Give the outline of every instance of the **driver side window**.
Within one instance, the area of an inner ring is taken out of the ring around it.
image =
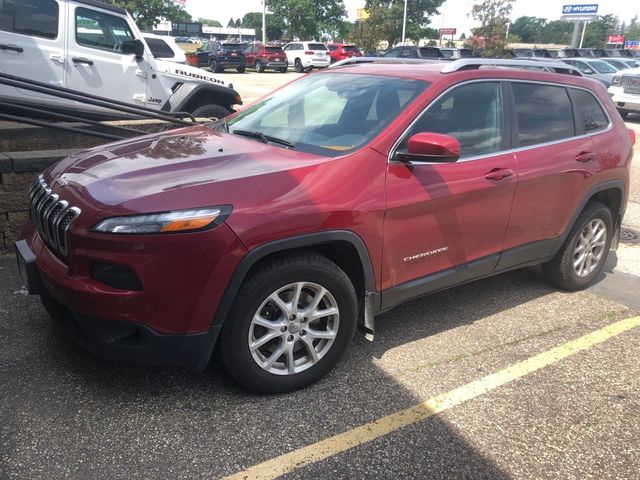
[[[122,53],[122,47],[123,43],[133,41],[135,38],[127,23],[123,18],[84,8],[76,8],[76,41],[78,45],[108,51],[115,53]]]
[[[499,82],[484,82],[465,85],[455,88],[434,103],[430,105],[404,138],[398,150],[406,151],[408,140],[414,134],[424,132],[433,132],[452,136],[460,142],[461,148],[461,159],[498,152],[503,148],[502,105]]]

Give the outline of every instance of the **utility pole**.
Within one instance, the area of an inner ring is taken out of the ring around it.
[[[587,21],[583,23],[585,24],[584,25],[581,37],[579,48],[581,48],[583,47],[583,43],[585,35],[586,28],[588,23],[590,23]]]
[[[266,8],[267,10],[266,4],[266,0],[263,0],[263,6],[262,27],[262,43],[266,45]]]
[[[403,25],[402,34],[402,39],[403,45],[406,41],[406,29],[407,9],[407,4],[408,0],[405,0],[404,3]]]
[[[576,48],[578,44],[579,29],[581,21],[574,21],[574,28],[572,36],[571,45],[572,48]]]

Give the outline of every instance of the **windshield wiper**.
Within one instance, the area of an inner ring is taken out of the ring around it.
[[[266,144],[270,142],[280,144],[289,148],[295,148],[295,145],[287,140],[272,136],[263,134],[262,132],[256,131],[251,131],[239,129],[234,129],[231,133],[248,137],[255,138]]]

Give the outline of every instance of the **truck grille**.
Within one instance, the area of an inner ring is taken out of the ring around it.
[[[640,75],[622,75],[622,85],[624,93],[633,94],[640,94]]]
[[[73,222],[82,211],[78,208],[73,206],[69,206],[68,202],[59,198],[59,195],[53,193],[44,180],[43,175],[40,175],[32,185],[29,191],[30,213],[33,221],[41,238],[53,252],[63,257],[67,257],[68,253],[68,232]]]

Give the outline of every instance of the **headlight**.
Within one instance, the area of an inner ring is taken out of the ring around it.
[[[101,221],[92,228],[93,231],[106,233],[131,234],[170,233],[198,230],[214,226],[223,222],[231,211],[231,207],[227,206],[174,211],[162,213],[115,217],[109,218]]]
[[[612,85],[615,86],[620,86],[622,82],[622,77],[620,76],[614,76],[613,78]]]

